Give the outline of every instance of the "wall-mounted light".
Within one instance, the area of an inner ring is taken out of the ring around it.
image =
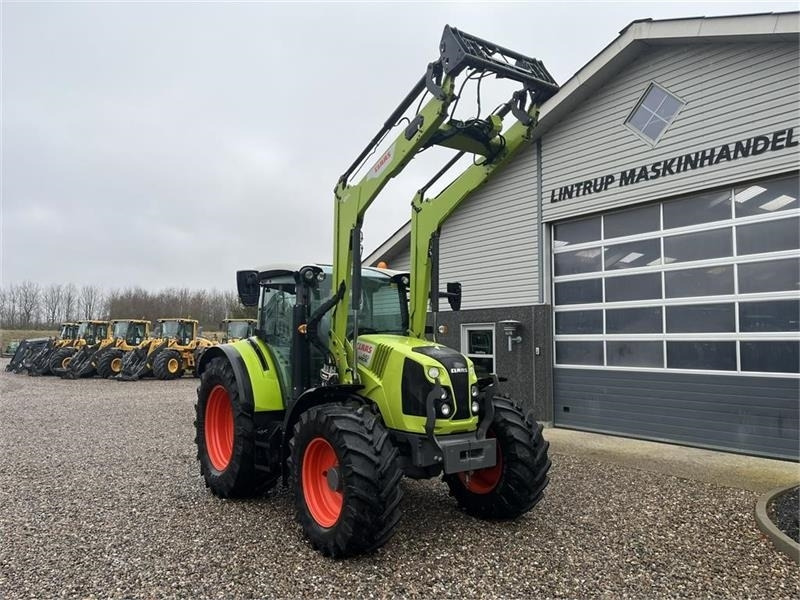
[[[503,327],[503,333],[507,336],[508,344],[508,351],[512,352],[512,343],[521,343],[522,339],[521,335],[517,335],[521,323],[516,320],[505,320],[497,322]]]

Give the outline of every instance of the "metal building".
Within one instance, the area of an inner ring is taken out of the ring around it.
[[[800,203],[797,196],[800,151],[800,13],[783,13],[633,22],[543,105],[534,141],[506,170],[474,194],[442,228],[440,281],[460,281],[464,288],[462,311],[439,313],[440,342],[459,348],[474,359],[478,368],[509,376],[510,393],[534,409],[537,419],[559,426],[784,458],[800,457]],[[407,224],[366,259],[372,265],[383,259],[392,269],[409,267],[409,228]]]

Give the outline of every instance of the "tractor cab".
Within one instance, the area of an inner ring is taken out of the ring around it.
[[[223,343],[226,343],[255,336],[256,323],[256,319],[224,319],[220,325],[220,328],[223,332]]]
[[[142,343],[145,339],[149,337],[149,322],[142,320],[114,320],[112,323],[112,337],[116,340],[122,341],[129,346],[137,346]]]
[[[109,323],[106,321],[97,321],[91,320],[89,321],[83,321],[79,323],[76,335],[77,339],[85,340],[88,345],[92,345],[106,338],[108,333]]]
[[[78,327],[77,323],[66,322],[62,323],[58,337],[59,340],[73,340],[77,338]]]
[[[286,397],[295,397],[312,387],[331,383],[334,376],[329,364],[327,347],[330,328],[330,317],[323,305],[331,296],[330,274],[332,270],[329,265],[308,264],[304,265],[269,266],[256,271],[240,271],[238,275],[240,298],[243,304],[258,301],[257,334],[272,351],[279,368],[281,386]],[[404,273],[365,267],[361,279],[361,306],[357,326],[359,334],[405,336],[408,326],[408,276]],[[349,329],[351,339],[357,325],[351,317]],[[320,317],[313,317],[320,310]]]
[[[197,336],[198,323],[196,320],[182,319],[158,319],[161,328],[160,337],[167,339],[175,339],[180,346],[188,346]]]

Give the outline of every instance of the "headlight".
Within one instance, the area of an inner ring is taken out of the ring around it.
[[[472,413],[474,414],[478,414],[480,409],[480,405],[478,401],[477,400],[473,400],[471,404]]]
[[[479,393],[479,391],[478,386],[473,384],[471,387],[471,396],[474,398],[478,397]]]
[[[440,375],[440,371],[438,367],[432,366],[434,367],[429,367],[428,372],[428,376],[432,379],[437,379]]]
[[[451,408],[449,404],[445,403],[443,403],[440,408],[440,410],[441,414],[445,417],[449,416],[451,412]]]

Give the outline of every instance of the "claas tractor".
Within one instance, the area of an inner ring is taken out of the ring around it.
[[[207,349],[197,367],[202,377],[197,393],[195,437],[201,472],[207,486],[217,497],[230,498],[264,493],[281,480],[293,489],[296,517],[311,545],[326,556],[343,557],[374,551],[390,538],[400,518],[401,478],[442,478],[461,509],[480,519],[512,519],[529,511],[542,497],[550,464],[541,426],[499,390],[498,376],[478,377],[471,359],[428,338],[427,318],[437,311],[439,298],[447,298],[453,311],[460,308],[462,291],[459,282],[450,282],[442,292],[438,280],[438,234],[442,224],[459,204],[510,159],[530,139],[540,104],[559,89],[541,62],[447,26],[440,42],[440,55],[340,179],[335,189],[333,264],[301,263],[238,271],[237,286],[242,304],[259,307],[256,337]],[[458,153],[414,199],[412,215],[412,265],[408,273],[361,267],[361,230],[366,210],[389,180],[399,174],[418,152],[433,146],[452,148]],[[490,75],[521,83],[523,87],[487,117],[460,121],[453,117],[457,77],[478,78]],[[425,190],[465,154],[472,154],[472,164],[433,199],[425,198]],[[355,176],[393,128],[401,130],[358,182]],[[515,123],[503,130],[503,119],[512,112]]]
[[[65,322],[61,324],[59,333],[55,339],[48,337],[28,339],[21,341],[17,347],[12,359],[6,367],[6,371],[20,373],[29,369],[35,357],[47,350],[64,347],[64,346],[73,342],[77,337],[78,323]]]
[[[79,349],[70,360],[66,368],[56,370],[59,377],[72,379],[92,377],[96,374],[106,377],[119,373],[121,369],[121,358],[124,352],[132,350],[139,346],[148,336],[151,322],[143,320],[125,320],[117,319],[111,321],[106,337],[98,340],[93,344],[88,344]]]
[[[109,337],[109,322],[104,320],[86,320],[79,322],[74,340],[58,340],[43,350],[36,356],[31,359],[28,369],[29,375],[55,375],[65,372],[73,358],[80,351],[87,346],[94,346]]]
[[[199,324],[197,320],[181,318],[173,319],[158,319],[159,331],[156,336],[124,356],[122,370],[117,379],[128,381],[135,380],[151,375],[158,379],[165,380],[177,379],[183,376],[185,372],[195,370],[195,354],[198,350],[212,346],[214,342],[199,336]]]

